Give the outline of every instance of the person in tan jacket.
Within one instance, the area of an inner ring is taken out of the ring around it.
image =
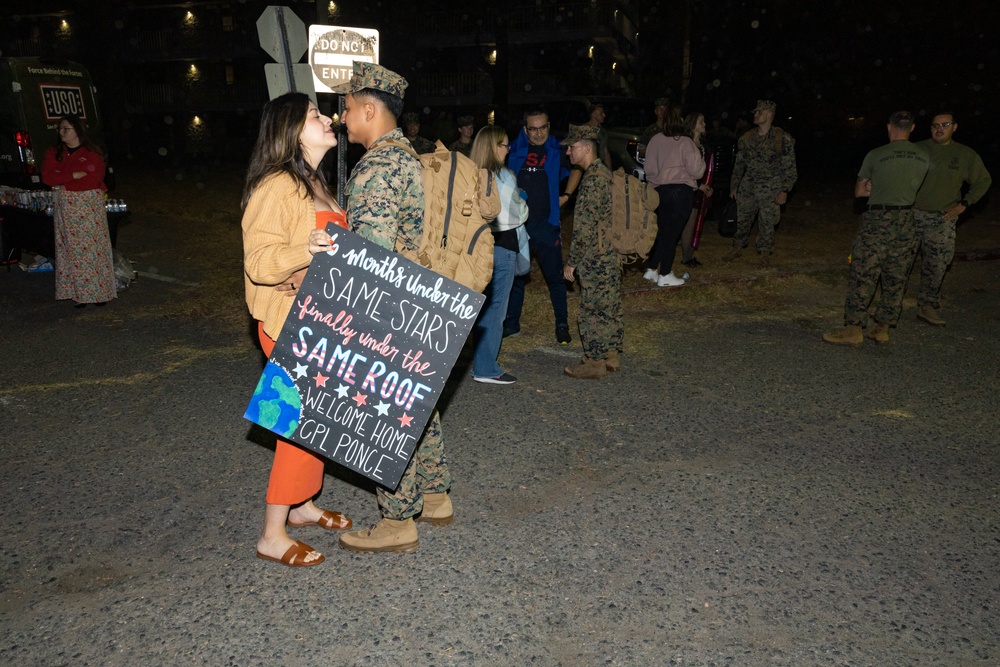
[[[244,214],[242,220],[246,301],[251,314],[258,322],[258,335],[265,354],[270,354],[294,301],[293,297],[315,253],[329,250],[330,237],[325,231],[328,221],[346,227],[345,215],[328,187],[321,166],[324,155],[338,143],[330,117],[323,116],[305,93],[289,93],[269,102],[264,109],[258,137],[250,162],[242,203]],[[352,521],[340,513],[321,509],[313,501],[322,488],[324,459],[306,449],[278,439],[268,487],[264,527],[257,545],[257,557],[295,567],[312,566],[321,563],[325,557],[307,544],[290,538],[286,527],[317,526],[331,531],[351,528]]]

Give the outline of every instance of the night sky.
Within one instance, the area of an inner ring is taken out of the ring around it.
[[[919,120],[914,139],[926,138],[930,115],[939,110],[954,110],[961,126],[955,138],[976,148],[989,162],[1000,155],[1000,141],[991,121],[1000,102],[1000,5],[994,0],[970,0],[952,3],[923,0],[632,0],[639,26],[640,52],[629,73],[639,97],[648,100],[664,95],[680,102],[686,12],[690,12],[692,76],[682,99],[686,110],[723,115],[731,122],[746,115],[760,97],[778,102],[778,124],[791,131],[802,146],[825,154],[824,145],[848,146],[833,158],[851,162],[885,138],[884,125],[889,113],[903,108],[917,112]],[[338,24],[378,28],[382,36],[382,62],[406,74],[421,65],[414,49],[414,37],[422,16],[434,12],[470,12],[469,0],[436,0],[432,3],[379,0],[364,2],[339,2]],[[578,12],[582,2],[558,2],[554,0],[493,0],[489,11],[528,14],[542,7]],[[39,9],[73,8],[83,12],[88,3],[72,0],[37,0],[9,4]],[[307,21],[324,2],[288,2]],[[111,7],[162,4],[140,0],[108,0]],[[233,0],[232,4],[265,5],[254,0]]]

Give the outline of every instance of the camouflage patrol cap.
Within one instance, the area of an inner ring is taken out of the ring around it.
[[[581,140],[587,140],[598,141],[600,129],[598,126],[586,125],[574,125],[570,124],[567,138],[560,142],[563,146],[571,145]]]
[[[357,92],[364,89],[376,89],[403,99],[408,83],[402,76],[377,64],[363,61],[353,61],[353,73],[350,81],[332,88],[332,92],[340,94],[348,94]]]
[[[400,124],[404,126],[411,123],[421,124],[420,117],[416,112],[408,112],[401,115],[400,118]]]
[[[768,111],[766,110],[775,111],[776,109],[776,102],[769,100],[758,100],[757,105],[753,110],[754,112],[761,111]]]
[[[660,97],[655,100],[654,104],[654,108],[662,106],[666,107],[670,107],[670,102],[669,98],[665,97]]]
[[[462,127],[469,126],[474,124],[474,118],[471,116],[459,116],[456,120],[456,127]]]

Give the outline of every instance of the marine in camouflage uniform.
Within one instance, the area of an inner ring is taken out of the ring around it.
[[[421,126],[419,114],[413,112],[409,112],[401,116],[400,122],[407,140],[408,140],[417,154],[433,153],[436,148],[435,143],[418,134]]]
[[[351,231],[385,248],[416,252],[423,229],[424,195],[419,162],[404,148],[394,142],[404,142],[403,132],[395,125],[393,117],[390,130],[373,140],[355,167],[346,187],[348,223]],[[377,498],[382,516],[393,526],[405,521],[406,534],[402,540],[379,534],[379,524],[359,533],[345,534],[341,539],[341,546],[357,551],[413,551],[417,545],[416,531],[407,520],[418,515],[427,517],[444,502],[446,507],[441,523],[450,522],[451,506],[446,493],[452,481],[444,452],[444,443],[439,412],[435,409],[395,492],[378,487]],[[336,92],[361,95],[350,99],[352,105],[360,105],[366,89],[379,90],[402,98],[407,83],[402,77],[380,66],[356,61],[352,80]],[[364,131],[364,113],[359,109],[355,120],[345,102],[344,122],[347,126],[349,139],[355,141],[352,131]],[[428,496],[436,496],[436,508],[427,508]]]
[[[757,252],[765,261],[773,251],[774,230],[780,219],[781,207],[787,200],[787,195],[797,180],[797,172],[793,138],[780,128],[772,126],[776,109],[774,101],[760,100],[754,110],[754,121],[757,126],[740,137],[730,185],[731,195],[737,202],[737,229],[733,239],[733,249],[723,257],[729,262],[739,256],[748,243],[755,216],[758,223]]]
[[[945,274],[954,257],[957,221],[960,215],[984,196],[991,185],[991,177],[978,154],[970,148],[951,139],[958,126],[952,113],[942,113],[934,116],[931,123],[931,138],[917,143],[927,151],[930,159],[930,168],[915,201],[914,210],[918,246],[921,252],[920,284],[917,299],[919,318],[933,325],[942,326],[946,323],[940,316],[940,292]],[[968,192],[962,197],[962,184],[969,184]]]
[[[663,131],[665,120],[669,111],[670,103],[668,98],[662,97],[656,99],[654,103],[654,110],[657,120],[643,129],[640,135],[640,143],[647,144],[652,137]]]
[[[910,142],[908,138],[913,128],[913,116],[908,112],[897,112],[892,115],[888,127],[890,143],[867,153],[859,173],[854,195],[869,198],[867,209],[861,216],[859,231],[854,243],[844,315],[845,328],[823,335],[824,341],[835,344],[856,345],[863,343],[861,329],[868,324],[868,307],[874,297],[877,285],[881,279],[882,294],[874,313],[875,326],[868,328],[866,335],[877,342],[888,342],[888,328],[899,320],[908,271],[916,251],[916,232],[914,223],[913,204],[929,167],[929,159],[925,149]]]
[[[585,357],[580,366],[567,368],[565,373],[572,377],[599,378],[608,370],[618,370],[618,356],[621,351],[624,328],[620,286],[621,274],[619,258],[610,241],[612,210],[612,176],[610,170],[596,155],[597,126],[570,126],[568,137],[561,144],[567,145],[571,163],[585,169],[578,191],[574,212],[571,248],[564,272],[566,279],[579,281],[580,299],[578,322]]]

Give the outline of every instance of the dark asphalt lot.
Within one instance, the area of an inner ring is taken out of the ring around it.
[[[825,345],[819,338],[838,318],[771,318],[735,307],[726,320],[687,332],[663,330],[654,356],[625,355],[623,371],[600,382],[574,381],[560,372],[578,353],[544,345],[506,360],[518,383],[507,387],[476,384],[457,371],[443,413],[457,521],[447,528],[422,525],[416,554],[355,555],[336,548],[336,535],[309,528],[296,533],[328,556],[320,567],[292,571],[253,557],[272,451],[241,416],[263,364],[245,332],[218,326],[211,317],[178,317],[146,306],[182,300],[190,287],[143,277],[107,308],[78,310],[52,300],[53,277],[0,269],[0,452],[4,466],[0,502],[5,537],[0,560],[0,665],[126,665],[617,666],[706,665],[994,666],[1000,663],[1000,440],[997,427],[999,263],[957,262],[947,282],[947,328],[919,324],[908,306],[888,345],[846,349]],[[330,468],[321,502],[364,525],[378,518],[372,491]],[[159,267],[159,272],[197,283],[195,265]],[[150,252],[124,228],[118,244],[138,256]],[[835,315],[844,297],[839,287],[826,294]]]

